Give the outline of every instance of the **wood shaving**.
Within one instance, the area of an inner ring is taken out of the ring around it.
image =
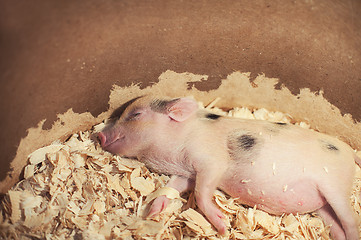
[[[218,190],[214,194],[214,202],[224,212],[226,225],[230,229],[225,236],[220,236],[195,205],[193,193],[189,193],[181,198],[176,190],[165,186],[170,177],[150,172],[141,162],[113,155],[104,151],[94,139],[94,134],[102,130],[106,123],[100,123],[90,130],[73,134],[67,141],[54,143],[39,149],[28,156],[28,164],[24,170],[24,179],[15,185],[6,195],[1,203],[0,226],[0,237],[4,239],[194,239],[329,239],[330,227],[324,225],[321,218],[314,214],[273,216],[263,211],[241,205],[233,198]],[[277,112],[273,112],[263,109],[234,108],[227,112],[213,106],[221,99],[217,98],[206,107],[215,113],[239,118],[258,119],[296,124],[309,129],[309,124],[303,122],[295,123],[290,115]],[[152,219],[144,218],[154,198],[164,195],[171,199],[167,208],[160,214]],[[358,196],[361,190],[361,171],[358,166],[351,200],[356,213],[361,217],[361,204]],[[273,162],[273,174],[276,174],[276,166]],[[242,183],[247,184],[251,179],[244,179]],[[287,191],[287,184],[282,190]],[[356,153],[361,157],[361,152]]]
[[[179,193],[176,189],[169,187],[163,187],[158,189],[152,193],[148,195],[145,201],[147,203],[151,202],[153,200],[159,196],[160,196],[164,195],[168,197],[167,198],[171,199],[175,199],[180,198],[180,194]]]

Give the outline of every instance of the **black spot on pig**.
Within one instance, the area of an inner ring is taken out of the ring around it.
[[[327,149],[333,151],[338,151],[339,149],[334,145],[329,143],[329,144],[326,145]]]
[[[115,121],[117,120],[121,117],[123,113],[127,108],[129,106],[133,103],[138,99],[144,96],[140,96],[138,97],[137,97],[133,99],[132,99],[125,103],[121,106],[114,110],[110,117],[111,120]]]
[[[238,143],[238,147],[243,150],[248,151],[252,149],[256,143],[256,139],[251,135],[249,134],[245,134],[240,136],[237,138]]]
[[[320,140],[321,143],[324,148],[330,151],[335,152],[339,151],[339,148],[337,147],[333,144],[323,140]]]
[[[209,113],[208,112],[205,116],[206,118],[212,120],[216,120],[220,118],[221,116],[217,114]]]
[[[274,123],[281,126],[283,126],[287,125],[287,123],[279,122]]]
[[[157,99],[150,103],[150,107],[153,111],[160,112],[165,112],[167,108],[167,105],[168,101],[162,100]]]
[[[173,104],[179,100],[179,98],[175,98],[177,99],[167,100],[161,100],[157,99],[150,103],[150,107],[152,111],[163,113],[167,113],[169,106],[170,108]]]
[[[237,163],[243,163],[248,160],[252,161],[256,158],[260,151],[262,145],[263,139],[255,137],[255,133],[253,133],[247,130],[241,129],[237,129],[229,134],[227,141],[227,145],[229,154],[232,160],[233,160]]]
[[[270,124],[266,125],[265,129],[272,134],[277,134],[288,125],[287,123],[279,122],[273,122]]]

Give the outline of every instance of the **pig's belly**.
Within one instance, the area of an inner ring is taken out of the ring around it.
[[[261,209],[271,214],[280,215],[283,213],[294,213],[292,214],[300,213],[300,214],[314,211],[325,205],[326,201],[318,190],[317,186],[310,181],[306,180],[302,181],[298,181],[293,183],[282,184],[282,181],[261,183],[242,181],[238,181],[224,182],[220,188],[233,197],[238,198],[241,203],[252,207],[257,206],[257,209]],[[239,184],[235,184],[235,182],[239,182]]]

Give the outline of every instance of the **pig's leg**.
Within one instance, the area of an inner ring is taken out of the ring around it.
[[[324,221],[326,225],[331,225],[331,234],[334,240],[345,240],[346,238],[344,231],[342,228],[341,224],[338,219],[335,213],[329,204],[327,204],[320,209],[316,211],[319,215]]]
[[[194,188],[194,180],[174,175],[173,175],[166,185],[166,187],[170,187],[175,189],[180,192],[181,195],[183,193]],[[147,215],[149,217],[151,217],[155,216],[164,210],[167,206],[169,202],[169,199],[164,195],[157,197],[153,202]]]
[[[216,172],[222,169],[215,169],[205,169],[202,171],[197,173],[196,179],[195,194],[197,205],[207,218],[213,225],[217,229],[220,234],[224,234],[226,231],[226,226],[224,222],[223,223],[224,216],[220,209],[212,202],[214,192],[219,182],[222,171]]]
[[[360,239],[357,222],[354,213],[351,203],[349,199],[349,191],[346,191],[349,189],[347,185],[340,185],[340,183],[333,184],[330,182],[322,188],[321,186],[321,192],[337,217],[337,219],[331,219],[332,213],[326,211],[327,208],[320,210],[320,214],[325,216],[328,221],[330,220],[335,222],[339,221],[344,232],[347,240],[358,240]],[[335,235],[335,239],[338,235],[342,239],[339,233],[339,230],[336,223],[335,229],[331,228],[331,233]],[[336,186],[341,186],[337,189]]]

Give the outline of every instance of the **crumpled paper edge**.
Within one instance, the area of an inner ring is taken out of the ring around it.
[[[342,115],[339,109],[325,99],[322,92],[311,92],[308,88],[300,89],[300,94],[294,95],[284,86],[279,89],[274,89],[279,79],[266,77],[260,74],[252,83],[250,79],[250,73],[233,72],[223,79],[219,88],[207,92],[199,90],[189,84],[203,81],[207,81],[208,76],[189,73],[178,73],[168,70],[160,75],[158,82],[146,88],[142,89],[136,84],[126,87],[114,85],[109,98],[109,109],[95,117],[90,112],[76,113],[71,109],[64,113],[57,115],[58,119],[53,124],[51,129],[47,130],[43,129],[44,120],[40,121],[37,126],[27,130],[27,136],[21,140],[15,157],[10,166],[10,170],[4,180],[0,181],[0,192],[5,193],[18,181],[21,173],[27,162],[28,155],[37,149],[49,144],[58,139],[63,140],[75,132],[85,130],[109,117],[114,110],[129,100],[140,95],[151,94],[176,97],[193,95],[197,100],[206,104],[211,102],[218,97],[222,98],[215,105],[221,108],[231,108],[239,106],[244,106],[250,108],[265,108],[271,111],[279,111],[290,114],[295,121],[306,121],[311,127],[319,131],[339,138],[349,144],[355,149],[361,150],[361,123],[353,120],[350,114]]]

